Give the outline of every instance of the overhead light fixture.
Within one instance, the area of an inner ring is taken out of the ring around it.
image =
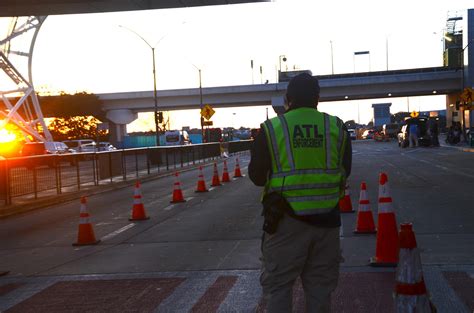
[[[390,93],[388,93],[388,96],[391,97],[393,95]]]
[[[433,94],[436,94],[438,92],[435,90],[433,90]]]
[[[449,103],[449,107],[454,107],[454,104],[451,103],[450,105]]]
[[[345,95],[345,99],[348,99],[350,97],[346,96]]]

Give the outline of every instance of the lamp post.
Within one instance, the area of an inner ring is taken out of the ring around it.
[[[331,53],[331,63],[332,73],[334,76],[334,69],[333,54],[333,43],[331,39],[330,43]]]
[[[146,43],[147,46],[151,48],[152,54],[153,77],[154,85],[153,97],[154,99],[154,117],[156,133],[156,145],[160,147],[160,142],[159,137],[160,139],[159,130],[158,105],[157,97],[156,78],[156,73],[155,52],[155,48],[169,33],[166,34],[159,39],[153,46],[139,34],[135,31],[129,28],[122,25],[118,25],[118,26],[127,30],[131,32],[137,36]],[[186,23],[184,20],[181,24],[182,25]]]
[[[153,46],[139,34],[135,31],[127,27],[120,25],[118,26],[122,28],[123,28],[133,33],[146,43],[150,48],[152,52],[152,56],[153,76],[154,88],[153,92],[154,106],[154,117],[156,133],[156,146],[160,146],[159,122],[158,115],[157,89],[156,86],[156,73],[155,52],[155,48],[159,43],[166,35],[164,36]]]
[[[191,65],[197,69],[199,74],[199,84],[200,102],[200,110],[204,109],[203,108],[203,101],[202,86],[202,82],[201,69],[194,64],[192,62]],[[204,137],[203,125],[204,119],[201,115],[200,119],[201,129],[201,135],[203,139]]]

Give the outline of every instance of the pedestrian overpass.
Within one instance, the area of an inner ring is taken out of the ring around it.
[[[461,68],[433,67],[427,68],[360,73],[317,76],[321,87],[320,102],[401,97],[431,95],[457,95],[462,89],[463,72]],[[208,104],[215,108],[250,106],[272,106],[277,113],[283,112],[284,96],[287,82],[271,84],[262,84],[201,88],[167,90],[157,91],[158,111],[198,109],[204,104]],[[133,92],[98,94],[99,99],[103,102],[102,108],[106,113],[107,118],[116,125],[112,131],[120,139],[125,133],[125,125],[136,119],[138,112],[149,112],[154,111],[154,104],[153,91],[145,91],[143,92]],[[454,97],[448,97],[448,103]]]

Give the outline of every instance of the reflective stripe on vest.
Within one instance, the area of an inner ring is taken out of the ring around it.
[[[297,215],[308,215],[326,213],[335,208],[343,191],[343,181],[342,158],[346,136],[342,128],[342,122],[337,118],[317,111],[311,108],[298,108],[272,119],[266,121],[262,126],[265,130],[266,137],[272,161],[272,172],[265,187],[264,193],[275,191],[281,192]]]

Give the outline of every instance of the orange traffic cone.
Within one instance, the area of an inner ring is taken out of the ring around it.
[[[170,202],[170,203],[174,203],[185,202],[186,200],[184,199],[182,191],[180,186],[179,177],[178,179],[179,174],[177,171],[175,174],[175,181],[173,191],[172,199]]]
[[[392,199],[389,193],[388,179],[386,173],[381,173],[379,181],[378,217],[376,244],[376,256],[371,259],[371,265],[376,266],[395,267],[398,262],[399,245],[398,238],[398,234],[396,218],[392,206]]]
[[[345,186],[345,194],[343,198],[341,200],[340,198],[339,204],[340,212],[343,213],[351,213],[355,212],[353,209],[351,200],[350,195],[349,186],[347,183]]]
[[[400,313],[409,312],[432,313],[436,312],[436,309],[430,301],[424,280],[420,255],[411,223],[400,224],[399,242],[400,246],[399,258],[400,260],[396,273],[396,284],[394,297],[395,299],[395,312]]]
[[[234,173],[234,177],[243,177],[243,175],[241,173],[239,162],[238,158],[236,158],[236,161]]]
[[[86,205],[87,201],[86,197],[82,196],[80,202],[81,202],[80,211],[80,217],[78,229],[78,233],[77,242],[72,244],[74,246],[87,245],[91,245],[96,244],[100,242],[100,240],[96,240],[94,232],[92,225],[89,220],[90,215],[87,210],[87,206]]]
[[[129,219],[130,221],[141,220],[146,220],[150,218],[146,216],[146,215],[144,206],[142,202],[142,197],[140,189],[141,186],[139,181],[137,180],[135,185],[133,199],[132,215]]]
[[[226,160],[224,160],[224,165],[222,179],[221,181],[224,182],[230,182],[230,178],[229,176],[227,164]]]
[[[221,185],[220,181],[217,167],[217,163],[214,163],[214,172],[211,186],[215,187],[216,186],[221,186]]]
[[[203,174],[202,167],[201,165],[199,168],[199,174],[198,178],[197,187],[195,191],[196,192],[206,192],[210,191],[206,188],[206,186]]]
[[[367,187],[365,182],[361,182],[361,186],[359,202],[357,217],[356,228],[353,233],[360,234],[369,234],[376,233],[372,212],[370,208],[370,204],[367,193]]]

